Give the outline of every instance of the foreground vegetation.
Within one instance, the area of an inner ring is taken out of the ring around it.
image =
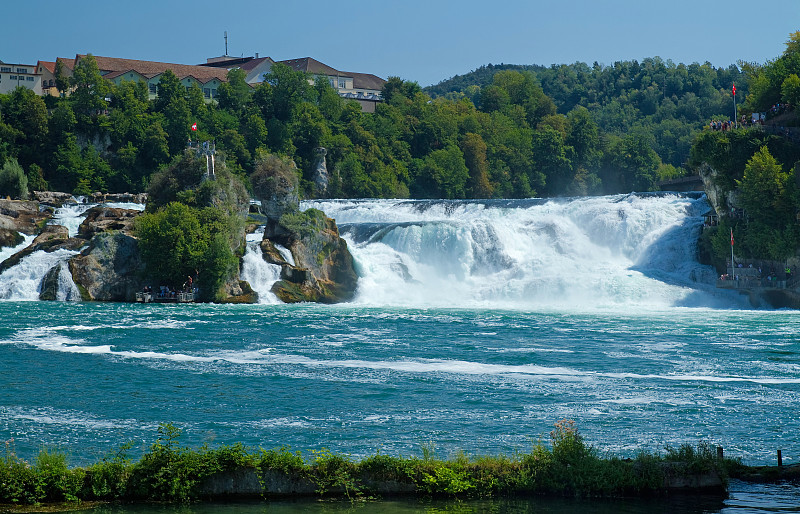
[[[714,473],[725,479],[728,467],[740,465],[736,461],[718,459],[715,451],[709,445],[689,446],[667,450],[663,456],[641,451],[634,460],[601,456],[597,450],[587,445],[572,421],[560,421],[550,435],[550,446],[536,443],[531,452],[511,456],[471,457],[461,453],[447,460],[436,458],[433,445],[423,445],[422,457],[401,458],[377,454],[359,461],[325,450],[313,451],[310,460],[286,448],[254,451],[239,444],[217,448],[190,449],[179,445],[180,430],[170,424],[160,425],[158,439],[138,461],[134,462],[126,455],[132,445],[126,445],[100,462],[87,467],[68,468],[65,454],[42,450],[32,464],[18,458],[8,446],[0,462],[0,504],[31,504],[45,502],[115,501],[127,502],[154,501],[181,502],[196,501],[210,496],[205,481],[216,474],[245,469],[254,470],[264,488],[265,476],[271,474],[293,482],[309,484],[311,494],[349,497],[372,496],[392,485],[395,491],[434,497],[460,497],[483,498],[518,495],[552,495],[574,497],[607,497],[651,495],[665,493],[669,478]]]

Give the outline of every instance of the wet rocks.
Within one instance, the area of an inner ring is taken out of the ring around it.
[[[261,246],[266,261],[281,265],[281,280],[275,283],[272,290],[278,298],[287,303],[306,302],[335,303],[349,301],[354,297],[358,278],[354,268],[353,260],[346,243],[340,236],[335,221],[325,216],[321,211],[311,209],[303,213],[293,213],[290,218],[294,223],[288,223],[287,218],[282,217],[277,230],[265,233],[265,240]],[[295,262],[294,266],[286,262],[274,248],[274,242],[290,249]]]
[[[0,200],[0,229],[10,230],[29,235],[36,234],[44,224],[52,215],[52,211],[46,210],[40,210],[38,202],[32,201],[5,200]]]
[[[136,239],[124,232],[102,232],[93,236],[87,248],[69,261],[69,268],[74,281],[78,287],[84,300],[113,301],[135,301],[135,293],[144,286],[144,265],[140,256]]]
[[[136,210],[98,206],[88,210],[85,218],[78,230],[78,236],[88,239],[99,233],[110,231],[120,231],[129,234],[132,232],[134,220],[141,212]]]

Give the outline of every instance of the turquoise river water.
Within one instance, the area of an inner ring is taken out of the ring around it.
[[[152,305],[25,301],[24,280],[8,271],[0,276],[0,437],[21,457],[31,458],[43,447],[63,449],[74,465],[96,461],[124,442],[134,441],[134,456],[154,442],[159,422],[171,422],[184,430],[183,444],[194,446],[241,442],[250,447],[272,448],[287,445],[306,454],[324,447],[356,458],[372,454],[421,455],[424,444],[444,458],[462,450],[470,455],[523,453],[547,436],[557,420],[573,419],[588,442],[604,452],[625,457],[687,443],[709,442],[749,464],[772,464],[779,448],[786,464],[800,462],[800,319],[794,311],[754,309],[739,295],[714,289],[714,270],[696,263],[694,243],[707,207],[702,196],[630,196],[551,202],[330,202],[314,204],[336,218],[353,252],[361,280],[355,301],[338,305],[284,305],[264,293],[258,305]],[[757,512],[794,511],[800,499],[795,487],[733,484],[727,501],[686,501],[679,506],[636,502],[575,505],[551,501],[448,504],[390,503],[379,504],[275,503],[269,511],[492,512],[539,512],[581,510],[589,512]],[[181,512],[262,512],[264,505],[192,507]],[[251,277],[268,277],[264,270],[248,269]],[[123,512],[107,506],[98,512]]]

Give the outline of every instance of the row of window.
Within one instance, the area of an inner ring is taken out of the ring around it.
[[[207,88],[203,88],[204,98],[217,98],[218,96],[217,89]],[[151,82],[148,86],[150,94],[157,95],[157,84]],[[189,91],[190,87],[186,85],[186,90]]]
[[[342,78],[338,78],[338,89],[342,89],[347,87],[346,83],[346,79]],[[337,88],[337,83],[333,77],[329,77],[329,82],[331,86],[332,87]]]
[[[14,71],[12,67],[0,67],[0,72],[4,72],[9,73]],[[25,74],[29,73],[28,69],[26,68],[16,68],[16,73],[21,73]]]
[[[33,82],[36,79],[32,76],[30,76],[24,77],[26,76],[9,75],[9,79],[12,80],[17,81],[21,81],[25,80]],[[2,80],[2,75],[0,75],[0,80]]]

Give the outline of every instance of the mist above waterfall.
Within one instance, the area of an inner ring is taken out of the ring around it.
[[[696,261],[696,242],[702,226],[702,215],[710,209],[704,197],[697,194],[635,194],[614,196],[545,200],[541,199],[482,201],[369,200],[308,202],[305,206],[319,208],[335,219],[354,256],[360,279],[356,303],[380,305],[524,308],[548,306],[575,308],[617,308],[621,306],[656,308],[680,306],[729,307],[742,305],[738,297],[714,289],[715,270]]]

